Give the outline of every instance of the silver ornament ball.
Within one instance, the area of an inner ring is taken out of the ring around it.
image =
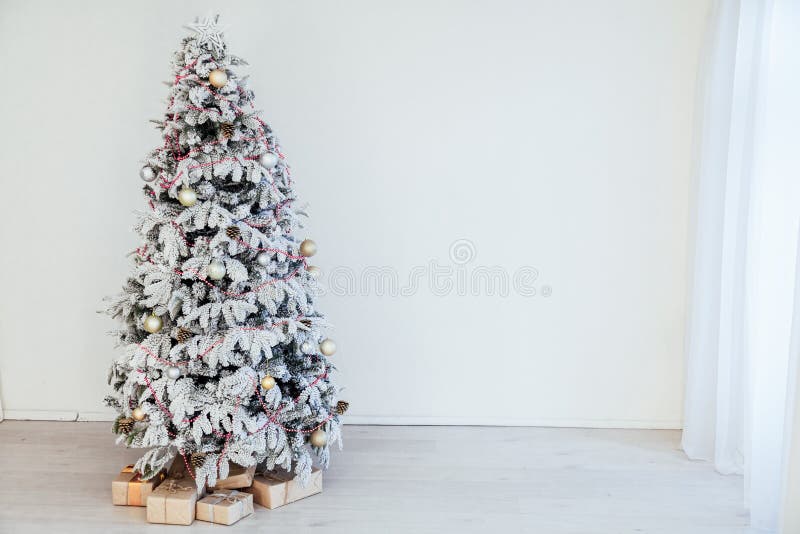
[[[270,152],[264,152],[259,157],[259,161],[261,165],[268,169],[274,168],[278,164],[279,159],[276,153]]]
[[[151,182],[156,178],[156,174],[154,170],[148,166],[144,166],[140,171],[140,176],[143,181],[147,182]]]
[[[208,278],[215,280],[219,280],[223,278],[226,274],[226,270],[224,265],[222,261],[216,260],[212,260],[206,269],[207,274]]]
[[[269,265],[271,260],[270,254],[266,252],[261,252],[257,255],[256,259],[257,263],[263,267],[265,267]]]
[[[301,344],[301,350],[303,353],[310,354],[314,352],[315,348],[314,344],[308,341],[306,341]]]
[[[168,378],[174,380],[178,379],[181,375],[181,371],[178,367],[174,366],[169,366],[166,372]]]

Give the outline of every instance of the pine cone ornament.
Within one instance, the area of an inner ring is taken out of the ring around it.
[[[117,421],[117,427],[118,433],[129,434],[133,428],[134,423],[133,419],[127,418],[122,418]]]
[[[225,123],[221,125],[221,131],[224,138],[229,138],[233,136],[234,132],[235,129],[233,124]]]
[[[241,236],[241,232],[238,226],[229,226],[226,230],[226,235],[231,239],[239,239]]]
[[[175,336],[177,340],[181,343],[185,343],[189,339],[190,339],[193,333],[189,330],[182,327],[179,328]]]
[[[341,400],[337,402],[337,404],[335,410],[338,415],[342,415],[347,411],[349,407],[349,403],[347,401]]]
[[[195,453],[191,455],[190,462],[193,468],[198,469],[202,467],[206,460],[206,453]]]

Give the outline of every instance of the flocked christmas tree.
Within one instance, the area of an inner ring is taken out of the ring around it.
[[[110,368],[109,382],[114,391],[105,401],[120,412],[113,429],[128,446],[150,448],[134,466],[147,479],[180,455],[199,486],[227,476],[229,463],[293,469],[303,481],[310,473],[314,451],[321,466],[328,466],[330,446],[340,438],[339,416],[347,409],[330,379],[335,344],[325,336],[326,322],[315,306],[317,268],[306,263],[317,247],[312,240],[296,238],[303,212],[296,207],[291,177],[275,135],[255,110],[253,94],[233,69],[246,63],[229,53],[215,17],[192,23],[193,35],[184,38],[172,61],[174,75],[164,119],[157,121],[164,143],[149,154],[140,172],[149,206],[140,216],[136,229],[144,241],[135,254],[133,271],[119,296],[112,299],[108,312],[124,321],[117,333],[124,353]]]

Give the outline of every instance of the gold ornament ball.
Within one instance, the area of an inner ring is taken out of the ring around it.
[[[162,319],[154,314],[151,315],[144,319],[144,329],[148,332],[152,334],[158,333],[162,328],[163,324]]]
[[[141,421],[145,419],[146,415],[144,411],[141,407],[136,407],[132,412],[132,418],[137,421]]]
[[[267,391],[271,389],[276,385],[276,381],[275,380],[272,376],[268,375],[267,375],[262,378],[260,383],[262,388]]]
[[[320,352],[326,356],[331,356],[335,353],[336,349],[336,343],[331,339],[327,338],[321,342],[319,348],[320,348]]]
[[[305,257],[310,257],[314,255],[317,251],[317,245],[313,240],[309,239],[305,239],[305,240],[301,242],[299,250],[301,255]]]
[[[216,88],[221,88],[225,86],[228,80],[227,74],[224,70],[218,69],[214,69],[209,74],[209,80],[210,84]]]
[[[324,447],[327,443],[327,435],[325,431],[321,429],[316,429],[310,436],[310,442],[313,446],[318,447]]]
[[[178,195],[178,199],[181,205],[185,207],[190,207],[196,204],[197,200],[197,196],[196,192],[192,188],[184,187],[179,191]]]

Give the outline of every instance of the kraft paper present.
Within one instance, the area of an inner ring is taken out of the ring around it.
[[[190,525],[195,518],[197,497],[197,489],[194,481],[190,478],[183,478],[179,479],[169,478],[151,493],[147,499],[147,521],[151,523]]]
[[[255,473],[256,466],[247,467],[243,467],[237,464],[231,463],[229,470],[229,474],[227,478],[218,480],[212,489],[214,490],[221,489],[240,489],[249,487],[252,484]]]
[[[304,487],[295,478],[293,473],[282,471],[270,471],[255,477],[252,486],[242,491],[253,494],[254,502],[269,509],[273,509],[318,493],[322,492],[322,471],[318,468],[313,468],[308,485]]]
[[[162,471],[155,476],[148,480],[142,480],[140,473],[134,472],[133,465],[127,465],[121,472],[112,482],[112,503],[116,505],[139,506],[146,506],[147,498],[152,492],[165,478],[165,473]]]
[[[242,518],[253,513],[253,496],[248,493],[243,493],[237,490],[220,489],[197,502],[196,517],[199,520],[226,525],[234,524]]]

